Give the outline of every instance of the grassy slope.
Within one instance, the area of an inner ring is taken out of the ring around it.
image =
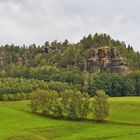
[[[64,139],[73,140],[100,140],[104,139],[115,140],[126,140],[130,139],[139,140],[140,138],[140,126],[119,124],[106,124],[108,123],[103,124],[99,124],[92,122],[80,122],[70,121],[58,120],[50,119],[33,114],[29,111],[27,105],[27,101],[23,102],[1,102],[0,105],[0,140],[50,140],[54,139],[59,140],[66,140]],[[132,97],[126,97],[124,98],[112,98],[110,99],[111,109],[110,116],[108,119],[112,121],[123,121],[140,123],[140,98]]]

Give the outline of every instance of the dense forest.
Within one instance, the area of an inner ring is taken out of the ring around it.
[[[29,46],[22,45],[24,46],[6,45],[0,47],[0,100],[16,100],[20,99],[19,97],[38,89],[43,90],[54,90],[58,92],[68,90],[79,91],[82,93],[87,93],[91,96],[95,95],[96,91],[102,89],[106,91],[109,96],[140,96],[140,53],[134,51],[132,45],[127,45],[123,42],[116,40],[112,39],[109,35],[105,34],[97,34],[97,32],[94,36],[90,35],[81,39],[78,43],[70,43],[67,39],[63,42],[59,42],[56,40],[51,43],[47,41],[41,46],[37,46],[35,43]],[[94,69],[90,71],[86,69],[82,70],[80,68],[79,63],[84,60],[90,58],[90,50],[96,48],[105,47],[103,46],[115,47],[120,56],[127,59],[127,65],[130,70],[128,74],[121,74],[117,72],[112,72],[108,70],[100,71]]]

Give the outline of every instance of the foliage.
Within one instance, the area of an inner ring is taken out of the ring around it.
[[[128,78],[133,80],[135,84],[135,89],[137,97],[138,96],[140,96],[140,71],[135,71],[126,76],[128,77]]]
[[[86,94],[82,94],[78,91],[69,90],[65,90],[61,93],[59,93],[55,91],[47,91],[37,90],[37,91],[32,93],[31,98],[30,107],[31,105],[31,110],[34,112],[40,111],[44,114],[48,116],[57,117],[64,117],[70,119],[83,119],[87,118],[88,113],[89,109],[89,96]]]
[[[109,104],[107,98],[108,100],[108,97],[104,91],[102,90],[98,90],[95,97],[94,96],[93,105],[94,110],[93,111],[96,117],[96,120],[101,121],[103,121],[108,115],[109,117]]]
[[[2,94],[7,94],[11,96],[10,94],[27,93],[32,93],[30,92],[34,91],[38,89],[45,90],[49,89],[47,90],[53,90],[59,92],[64,91],[66,89],[76,89],[74,90],[78,89],[73,85],[71,84],[70,86],[68,83],[64,83],[55,81],[45,82],[40,80],[30,79],[26,80],[28,79],[18,78],[0,78],[0,95]],[[7,95],[3,95],[5,96]],[[23,98],[24,100],[24,97]]]
[[[21,78],[0,78],[0,94],[13,93],[13,94],[16,93],[29,93],[40,88],[41,89],[48,89],[47,83],[46,85],[45,82],[33,79],[28,80]]]
[[[1,94],[0,99],[0,101],[13,101],[26,100],[30,99],[30,95],[26,93],[17,93],[15,94]]]
[[[25,78],[0,78],[0,92],[1,94],[12,93],[29,93],[38,89],[45,89],[54,90],[58,92],[61,92],[65,90],[65,89],[70,90],[76,90],[82,92],[87,92],[90,96],[94,96],[97,90],[104,89],[109,96],[133,96],[137,95],[138,96],[140,95],[139,90],[140,92],[140,75],[139,71],[135,71],[126,76],[121,75],[117,73],[111,73],[107,72],[101,73],[94,72],[94,73],[85,71],[82,73],[76,70],[62,71],[64,70],[60,71],[52,67],[48,68],[48,69],[44,68],[44,73],[43,71],[39,72],[39,67],[37,71],[35,70],[32,71],[32,76],[34,72],[34,77],[31,78],[33,78],[38,76],[39,77],[46,80],[29,79]],[[47,79],[45,79],[45,75],[47,75]],[[53,73],[50,72],[52,71]],[[49,73],[48,72],[49,69]]]

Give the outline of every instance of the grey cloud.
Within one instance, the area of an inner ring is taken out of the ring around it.
[[[66,38],[73,42],[79,41],[84,35],[93,34],[96,32],[102,33],[105,32],[109,34],[113,37],[117,39],[125,41],[127,43],[131,43],[135,48],[135,49],[140,51],[139,44],[140,16],[138,15],[140,2],[139,0],[127,1],[129,0],[97,0],[38,0],[0,0],[0,44],[11,43],[18,44],[22,45],[23,43],[30,44],[34,42],[38,44],[41,44],[47,40],[51,41],[55,39],[62,40]]]

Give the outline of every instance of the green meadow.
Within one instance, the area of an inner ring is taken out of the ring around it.
[[[0,102],[0,140],[130,140],[140,140],[140,97],[115,97],[109,99],[110,107],[110,116],[108,117],[106,122],[102,123],[98,123],[91,120],[85,121],[73,121],[53,119],[42,116],[37,114],[33,114],[28,107],[29,101],[2,102]]]

